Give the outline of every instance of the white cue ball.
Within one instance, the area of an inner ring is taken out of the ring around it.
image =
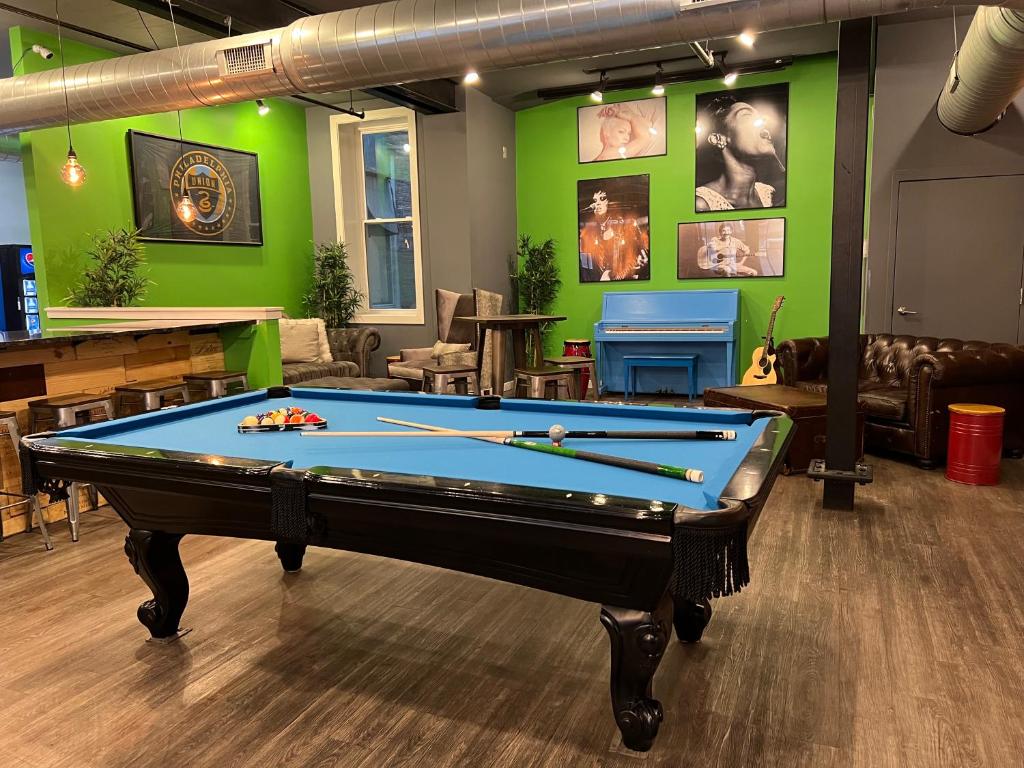
[[[549,429],[549,437],[553,443],[560,444],[565,439],[567,432],[566,428],[564,426],[556,424]]]

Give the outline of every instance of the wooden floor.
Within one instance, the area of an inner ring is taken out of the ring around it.
[[[4,768],[158,766],[367,766],[672,766],[814,766],[1017,766],[1024,747],[1024,462],[1004,462],[1005,483],[997,488],[964,488],[907,465],[875,459],[876,479],[852,514],[821,511],[819,487],[802,477],[781,478],[753,539],[755,583],[740,596],[719,602],[703,644],[669,647],[654,686],[667,715],[653,752],[639,756],[621,749],[608,702],[608,646],[596,606],[475,577],[347,553],[311,549],[301,575],[283,575],[269,543],[190,537],[182,547],[193,590],[185,621],[195,631],[170,647],[146,643],[134,609],[149,594],[120,551],[125,528],[108,509],[86,516],[82,541],[74,545],[60,528],[55,553],[42,553],[38,536],[17,536],[0,545],[0,763]]]

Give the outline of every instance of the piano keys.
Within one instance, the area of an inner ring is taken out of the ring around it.
[[[739,328],[739,291],[735,289],[722,290],[610,292],[604,294],[601,320],[594,325],[594,333],[601,393],[624,391],[623,356],[628,355],[659,354],[699,354],[697,392],[709,387],[733,386],[737,379]],[[637,372],[637,391],[650,394],[667,393],[684,394],[688,389],[684,372],[675,369],[649,368]]]

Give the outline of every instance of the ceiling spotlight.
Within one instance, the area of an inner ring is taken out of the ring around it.
[[[654,96],[659,97],[664,96],[665,90],[662,80],[663,72],[660,62],[657,66],[657,70],[655,74],[653,87],[651,92]]]
[[[727,86],[731,86],[737,82],[738,76],[738,72],[730,72],[725,75],[723,79],[723,83]]]
[[[480,82],[480,75],[473,69],[469,69],[465,74],[462,82],[466,85],[474,85]]]
[[[599,103],[603,101],[603,93],[607,86],[607,77],[605,71],[601,71],[599,84],[590,95],[591,100]]]
[[[272,109],[261,99],[257,99],[255,103],[256,103],[258,114],[261,116],[266,116]]]
[[[741,44],[748,48],[752,48],[755,42],[756,36],[753,32],[745,31],[736,37]]]

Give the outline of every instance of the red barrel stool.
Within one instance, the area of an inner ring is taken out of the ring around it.
[[[592,357],[591,352],[591,343],[589,339],[565,339],[563,342],[563,356],[570,357]],[[585,369],[581,371],[579,381],[581,393],[579,396],[581,400],[586,398],[590,376],[588,371]],[[595,399],[597,399],[597,383],[595,380]]]
[[[949,405],[950,416],[946,478],[955,482],[974,485],[998,485],[1003,441],[1004,408],[992,405],[959,403]]]

